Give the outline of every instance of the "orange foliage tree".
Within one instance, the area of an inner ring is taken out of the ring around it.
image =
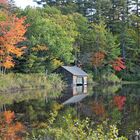
[[[104,63],[105,57],[106,56],[104,52],[103,51],[99,51],[97,52],[92,56],[92,60],[91,61],[93,66],[98,67],[99,67]],[[120,57],[119,57],[114,60],[109,62],[114,70],[116,71],[120,71],[126,68],[125,64],[122,58]]]
[[[105,58],[105,53],[103,51],[99,51],[95,53],[92,57],[92,61],[91,61],[93,66],[96,66],[97,67],[102,65]]]
[[[20,57],[24,52],[25,46],[19,47],[17,44],[25,40],[24,34],[26,33],[27,27],[29,25],[24,25],[25,19],[26,19],[25,17],[19,18],[15,15],[11,14],[6,10],[1,10],[0,13],[2,16],[2,18],[0,20],[0,67],[1,72],[4,72],[5,69],[8,69],[14,67],[14,58],[16,57]]]

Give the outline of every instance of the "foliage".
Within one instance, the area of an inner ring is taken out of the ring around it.
[[[123,60],[121,59],[123,58],[117,58],[113,63],[112,61],[112,66],[114,70],[119,71],[120,71],[126,68],[126,67]]]
[[[81,54],[82,58],[81,58],[84,65],[90,65],[90,68],[95,70],[95,74],[99,73],[101,76],[102,71],[106,72],[107,74],[108,70],[112,69],[110,63],[116,59],[120,56],[120,50],[118,42],[117,44],[117,40],[116,36],[112,36],[114,35],[107,29],[106,30],[106,26],[104,22],[100,22],[99,24],[93,23],[91,25],[90,29],[87,29],[90,31],[86,33],[85,36],[82,47],[81,48]]]
[[[121,57],[125,63],[123,67],[126,67],[125,72],[120,72],[119,76],[127,80],[128,75],[130,74],[134,75],[139,75],[138,67],[139,61],[139,48],[140,41],[139,37],[140,33],[140,2],[137,0],[131,0],[133,1],[125,0],[116,1],[106,0],[95,0],[94,3],[91,1],[73,1],[75,2],[69,1],[54,1],[46,0],[46,4],[56,8],[60,9],[63,14],[67,14],[71,13],[75,15],[76,12],[80,13],[82,17],[76,16],[77,17],[75,21],[79,34],[76,38],[75,44],[76,44],[75,50],[75,54],[77,58],[83,65],[85,67],[89,70],[93,70],[92,64],[94,67],[98,64],[98,69],[94,68],[95,71],[94,74],[99,74],[98,77],[102,73],[102,69],[105,69],[106,72],[110,68],[105,68],[106,64],[107,64],[109,59],[114,62]],[[103,62],[103,59],[96,64],[97,60],[96,55],[101,52],[106,55]],[[98,25],[104,20],[104,27]],[[133,79],[137,80],[137,76],[133,76]],[[106,46],[106,50],[101,46]],[[112,59],[113,54],[116,58]],[[118,52],[116,48],[116,44],[118,47]],[[126,76],[122,75],[127,72]],[[94,28],[92,25],[90,24],[94,24]],[[104,29],[109,32],[105,32]],[[114,50],[111,49],[111,45]],[[84,17],[86,17],[85,19],[84,21]],[[91,63],[89,63],[90,61],[91,59]]]
[[[75,38],[77,35],[76,26],[73,20],[73,16],[71,15],[62,15],[60,11],[59,10],[54,8],[47,7],[43,9],[34,9],[28,8],[22,13],[20,14],[28,16],[27,17],[26,23],[30,24],[30,26],[28,29],[26,36],[28,38],[29,54],[22,59],[25,59],[26,63],[24,67],[27,67],[28,71],[25,70],[25,72],[44,72],[47,67],[47,71],[51,71],[55,69],[61,65],[66,64],[73,62],[74,57],[72,53],[73,51],[73,45]]]
[[[92,62],[93,66],[99,67],[100,66],[101,66],[104,60],[105,56],[104,52],[98,51],[100,52],[95,52],[97,53],[93,54],[92,58]]]
[[[44,8],[31,8],[29,7],[23,10],[13,10],[10,5],[3,0],[1,0],[0,13],[0,28],[1,34],[0,38],[2,46],[6,46],[0,49],[1,65],[8,68],[13,67],[12,72],[32,73],[51,72],[58,67],[62,65],[80,64],[86,71],[92,71],[95,79],[99,79],[103,74],[113,73],[124,80],[131,79],[131,74],[133,79],[139,80],[139,72],[140,42],[140,20],[139,1],[133,0],[134,1],[123,0],[117,1],[99,0],[94,2],[90,1],[54,1],[46,0],[47,4]],[[26,40],[23,36],[26,31]],[[130,9],[135,5],[135,9]],[[23,46],[27,46],[27,48],[21,47]],[[21,32],[16,32],[17,29]],[[23,24],[25,20],[26,24]],[[17,34],[21,36],[19,38]]]
[[[10,11],[6,10],[2,11],[1,9],[0,11],[1,18],[0,27],[0,66],[1,72],[5,73],[5,69],[10,69],[8,68],[14,67],[15,63],[13,58],[16,57],[20,57],[24,52],[25,46],[23,47],[24,46],[16,45],[23,41],[25,40],[24,34],[25,34],[27,27],[27,25],[24,25],[25,19],[25,17],[18,18],[16,15],[10,13]]]
[[[109,126],[109,128],[107,122],[105,122],[102,124],[97,126],[95,130],[95,127],[94,129],[91,122],[88,117],[84,120],[80,120],[75,118],[74,120],[72,117],[73,116],[69,114],[65,116],[61,116],[63,119],[63,123],[62,121],[59,127],[58,127],[54,124],[57,120],[56,119],[56,113],[54,112],[51,116],[50,120],[48,121],[51,123],[46,126],[46,125],[43,126],[47,127],[46,129],[42,127],[42,129],[33,132],[33,137],[28,137],[31,139],[37,139],[39,135],[40,139],[41,138],[40,133],[42,136],[42,138],[49,137],[53,139],[53,138],[57,140],[62,140],[60,139],[66,140],[70,139],[74,140],[78,139],[83,140],[85,139],[90,140],[90,139],[95,140],[98,138],[99,139],[106,140],[104,139],[113,140],[127,140],[126,138],[122,136],[120,138],[118,135],[118,130],[115,125]],[[105,129],[108,128],[110,129]]]

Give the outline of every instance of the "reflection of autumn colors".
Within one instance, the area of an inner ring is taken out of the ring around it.
[[[123,109],[126,99],[126,97],[124,96],[114,96],[114,97],[113,101],[116,106],[117,106],[120,111]]]
[[[15,115],[14,112],[8,111],[4,111],[6,112],[0,113],[0,139],[5,140],[20,140],[22,139],[21,136],[17,135],[22,132],[23,132],[24,128],[24,126],[19,122],[14,122]]]
[[[98,102],[94,101],[92,105],[92,111],[95,112],[96,115],[101,115],[101,116],[105,115],[105,109],[102,103],[100,102]]]
[[[6,4],[8,2],[5,0],[0,0],[0,4]]]
[[[5,111],[3,114],[4,118],[5,118],[5,122],[8,124],[10,124],[15,117],[15,116],[14,112],[9,111]]]

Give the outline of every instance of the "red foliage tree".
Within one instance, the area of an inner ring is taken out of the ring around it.
[[[120,57],[118,58],[113,62],[111,63],[114,70],[116,71],[120,71],[126,68],[125,64],[122,58]]]

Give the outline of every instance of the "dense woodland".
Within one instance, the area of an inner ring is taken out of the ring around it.
[[[51,73],[57,68],[62,65],[78,65],[97,79],[106,77],[110,75],[116,76],[126,81],[135,81],[140,79],[140,4],[139,0],[100,0],[70,1],[72,0],[64,1],[55,0],[51,1],[37,1],[37,3],[42,4],[42,8],[34,8],[28,7],[24,10],[16,7],[13,2],[8,3],[4,0],[0,0],[0,67],[1,73],[6,73],[10,72],[19,73]]]
[[[139,83],[140,79],[140,0],[49,0],[33,0],[43,7],[38,8],[32,7],[27,7],[24,9],[17,8],[13,0],[0,0],[0,102],[0,139],[20,139],[33,140],[38,139],[75,140],[79,139],[81,140],[90,139],[95,140],[99,139],[106,140],[127,140],[128,137],[136,139],[139,139],[140,105],[139,86],[134,83]],[[66,85],[61,76],[54,73],[56,69],[63,65],[76,65],[85,70],[88,74],[88,82],[92,85],[85,88],[81,86],[82,91],[78,92],[79,88],[68,89],[69,92],[65,93]],[[71,99],[79,95],[81,96],[72,100],[77,100],[67,106],[62,101]],[[77,94],[71,93],[73,91],[77,91]],[[133,84],[127,85],[132,82]]]

